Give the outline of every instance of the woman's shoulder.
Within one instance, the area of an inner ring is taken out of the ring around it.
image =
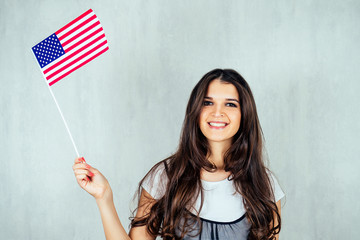
[[[160,199],[164,194],[165,193],[168,180],[167,172],[167,168],[168,160],[162,160],[154,165],[148,172],[145,176],[142,183],[142,187],[155,199]]]
[[[272,190],[274,194],[274,198],[275,202],[276,202],[282,199],[285,195],[285,194],[280,186],[280,185],[274,173],[268,169],[266,169],[267,173],[269,177],[270,183],[272,187]]]

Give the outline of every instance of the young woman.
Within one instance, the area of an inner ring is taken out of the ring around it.
[[[252,92],[246,81],[236,71],[229,69],[215,69],[204,75],[192,91],[187,107],[179,146],[175,154],[156,164],[140,182],[138,191],[139,199],[136,215],[132,220],[129,235],[125,231],[119,219],[114,206],[112,191],[106,178],[96,169],[86,164],[84,158],[77,158],[73,167],[78,184],[96,199],[102,218],[106,239],[154,239],[158,236],[167,239],[277,239],[281,228],[281,209],[280,200],[284,195],[277,182],[263,162],[263,137]]]

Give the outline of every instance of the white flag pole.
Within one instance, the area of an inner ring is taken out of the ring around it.
[[[51,89],[51,88],[46,80],[45,76],[43,75],[45,79],[45,81],[53,98],[58,109],[64,123],[68,133],[71,140],[76,153],[78,158],[80,157],[80,156],[75,143],[73,139],[72,135],[65,119],[60,108],[56,99]]]
[[[73,139],[72,135],[65,119],[59,106],[57,101],[45,76],[39,65],[38,66],[43,76],[46,84],[47,85],[50,92],[56,105],[59,112],[61,116],[66,128],[73,145],[74,148],[78,158],[80,157],[80,156],[75,143]],[[35,56],[32,51],[32,53],[37,63],[37,60]]]

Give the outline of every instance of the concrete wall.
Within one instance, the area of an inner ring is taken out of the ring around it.
[[[128,227],[132,197],[138,182],[153,164],[169,155],[176,149],[187,101],[191,90],[204,73],[214,68],[234,68],[242,74],[252,87],[265,137],[270,164],[286,194],[282,209],[283,223],[281,239],[301,240],[308,239],[357,239],[360,233],[357,227],[359,208],[359,133],[360,47],[360,2],[347,0],[297,1],[292,0],[266,1],[210,1],[206,0],[188,1],[109,1],[38,1],[0,0],[0,7],[0,213],[0,239],[105,239],[99,213],[94,199],[77,185],[71,168],[76,155],[58,112],[31,52],[31,47],[91,7],[98,16],[105,30],[110,48],[108,52],[53,86],[53,90],[68,122],[81,155],[107,177],[113,189],[116,207],[124,225]]]

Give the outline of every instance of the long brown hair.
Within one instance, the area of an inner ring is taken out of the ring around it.
[[[195,217],[189,212],[197,198],[201,197],[201,207],[203,203],[202,188],[200,177],[200,172],[202,168],[208,171],[216,171],[216,167],[207,160],[206,156],[210,150],[207,140],[200,130],[199,123],[199,118],[210,81],[217,79],[225,83],[233,84],[238,90],[241,113],[241,121],[239,130],[233,137],[232,144],[224,156],[224,170],[231,172],[229,179],[233,181],[236,191],[242,195],[248,221],[251,225],[248,239],[275,239],[274,235],[281,230],[281,221],[279,211],[276,205],[268,171],[263,162],[263,136],[257,113],[255,102],[250,87],[241,75],[232,69],[214,69],[203,76],[192,91],[187,107],[178,149],[174,154],[155,165],[139,183],[138,196],[140,196],[142,185],[145,179],[163,163],[165,167],[167,184],[165,193],[160,199],[154,200],[150,212],[140,219],[132,218],[131,227],[146,226],[149,233],[155,236],[159,235],[165,239],[181,239],[193,230],[195,223],[200,221],[199,216],[200,209]],[[276,219],[279,224],[274,225]]]

